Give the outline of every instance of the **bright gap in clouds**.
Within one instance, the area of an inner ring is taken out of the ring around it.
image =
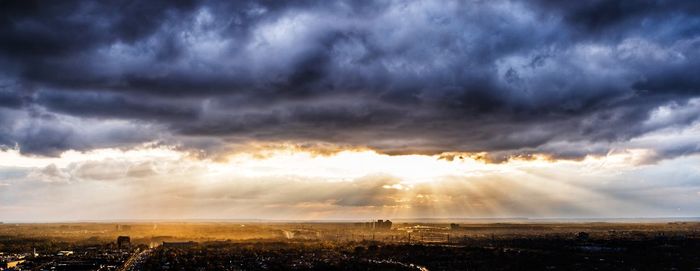
[[[292,175],[326,179],[330,181],[348,181],[368,175],[375,174],[384,174],[393,176],[405,183],[414,183],[432,181],[444,176],[457,176],[477,174],[481,170],[487,170],[487,165],[473,159],[450,161],[440,159],[436,156],[416,155],[404,155],[394,156],[379,154],[373,151],[343,151],[329,155],[321,155],[308,152],[301,152],[285,150],[278,150],[267,154],[267,158],[257,159],[252,154],[233,155],[227,164],[217,165],[217,168],[223,171],[229,170],[233,173],[237,173],[252,177],[283,175]]]
[[[41,217],[45,220],[116,219],[266,218],[273,219],[363,219],[381,217],[585,217],[689,215],[698,210],[700,186],[693,181],[700,176],[697,156],[662,161],[658,164],[643,164],[651,154],[645,149],[622,150],[603,156],[590,156],[582,160],[555,160],[536,155],[527,159],[519,158],[500,163],[490,163],[468,154],[434,155],[387,155],[368,150],[351,149],[321,154],[312,150],[302,150],[293,146],[279,146],[231,154],[225,159],[215,161],[196,158],[175,148],[151,145],[129,150],[103,149],[86,152],[67,152],[56,158],[22,156],[14,150],[0,152],[0,168],[9,173],[1,177],[0,220],[30,220]],[[74,210],[69,212],[56,213],[55,208]]]
[[[0,151],[0,167],[38,168],[55,167],[59,169],[76,169],[85,164],[104,164],[105,170],[112,163],[140,164],[144,163],[161,164],[184,164],[193,166],[210,178],[244,177],[249,178],[292,176],[317,179],[331,182],[350,181],[370,175],[390,175],[401,183],[408,184],[439,181],[447,177],[458,177],[483,176],[487,174],[513,174],[525,168],[560,167],[579,165],[591,167],[604,164],[607,168],[632,165],[648,155],[645,150],[630,150],[601,157],[591,156],[581,161],[561,160],[552,160],[542,155],[534,155],[528,158],[513,158],[502,163],[492,163],[479,159],[480,155],[465,153],[451,153],[443,155],[390,155],[378,153],[372,150],[340,150],[336,152],[320,154],[312,150],[300,150],[293,145],[275,147],[248,152],[234,153],[216,161],[208,159],[200,159],[170,147],[145,145],[142,147],[129,150],[109,149],[101,149],[85,152],[68,151],[57,157],[37,157],[25,156],[14,150]]]

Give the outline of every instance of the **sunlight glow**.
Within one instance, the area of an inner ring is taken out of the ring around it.
[[[248,217],[259,215],[271,218],[323,219],[362,217],[440,217],[451,216],[510,217],[525,213],[535,216],[545,216],[555,213],[570,212],[580,215],[609,213],[611,204],[617,208],[635,210],[635,199],[624,199],[600,192],[595,187],[615,187],[614,179],[624,179],[649,166],[641,162],[654,153],[645,149],[615,150],[603,156],[588,156],[581,160],[558,160],[538,154],[512,158],[499,163],[489,162],[482,154],[454,153],[435,155],[389,155],[366,149],[334,148],[317,149],[283,145],[231,153],[224,159],[198,158],[176,148],[159,145],[147,145],[133,149],[101,149],[88,152],[66,152],[57,157],[25,157],[16,150],[0,151],[0,167],[11,167],[26,174],[8,175],[0,184],[0,189],[17,193],[16,198],[5,198],[10,200],[53,197],[68,195],[68,199],[56,198],[64,209],[83,201],[95,202],[95,209],[87,208],[81,215],[88,217],[111,205],[115,212],[133,218],[163,218],[219,216]],[[36,216],[40,214],[5,208],[6,212],[26,216]],[[25,190],[44,182],[43,190]],[[120,200],[130,203],[109,205]],[[91,191],[79,195],[73,191]]]

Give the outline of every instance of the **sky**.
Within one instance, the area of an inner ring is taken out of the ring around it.
[[[244,1],[16,1],[0,1],[0,221],[55,221],[157,219],[239,219],[360,220],[388,218],[542,218],[683,217],[700,216],[700,2],[694,0],[584,1],[517,0],[375,1]]]

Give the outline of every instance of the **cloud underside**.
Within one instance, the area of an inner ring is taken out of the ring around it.
[[[132,146],[146,142],[163,142],[206,154],[252,142],[328,143],[343,146],[362,146],[388,153],[488,152],[497,154],[546,153],[556,157],[575,158],[591,154],[605,154],[618,145],[626,146],[642,136],[661,131],[682,130],[695,125],[700,115],[700,76],[700,4],[696,1],[589,1],[576,3],[543,1],[187,1],[109,2],[64,1],[52,3],[33,1],[4,1],[0,6],[0,145],[21,150],[24,154],[57,155],[63,151]],[[697,141],[678,139],[675,144],[638,146],[655,149],[659,157],[672,157],[700,151]]]

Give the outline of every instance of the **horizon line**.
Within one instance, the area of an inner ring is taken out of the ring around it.
[[[591,223],[620,221],[631,222],[655,221],[674,222],[696,222],[700,221],[700,216],[660,216],[656,217],[543,217],[539,218],[535,217],[476,217],[472,218],[464,217],[451,217],[395,218],[339,219],[277,219],[255,218],[188,218],[158,219],[85,219],[45,220],[0,220],[0,224],[54,224],[93,223],[98,224],[121,223],[199,223],[207,222],[210,223],[238,223],[242,222],[249,223],[349,223],[370,222],[378,220],[390,220],[395,222],[412,223],[428,222],[432,223],[436,223],[440,222],[444,223],[466,221],[491,221],[495,223],[504,222],[516,222],[520,221],[535,222],[543,221],[554,222],[565,222],[582,221]]]

